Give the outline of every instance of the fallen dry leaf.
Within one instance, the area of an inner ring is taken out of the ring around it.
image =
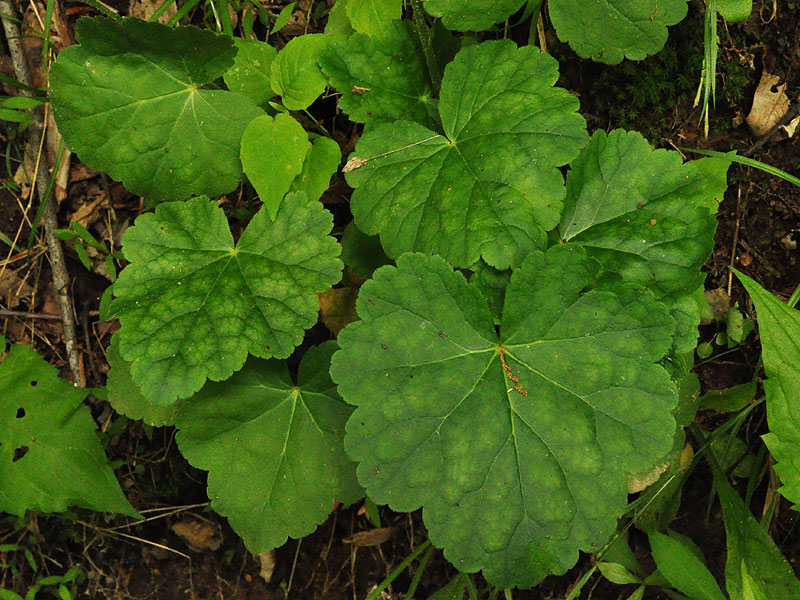
[[[215,551],[221,546],[221,541],[216,528],[204,522],[196,520],[185,519],[171,525],[172,531],[181,538],[194,550],[200,551],[207,550]]]
[[[148,21],[150,18],[163,3],[163,0],[130,0],[129,11],[130,16],[137,17]],[[177,13],[177,7],[176,3],[172,3],[158,18],[158,22],[162,24],[167,24],[171,18]]]
[[[275,550],[269,550],[267,551],[261,552],[256,555],[259,561],[261,566],[259,575],[265,582],[269,583],[273,574],[275,566]]]
[[[358,316],[355,307],[355,303],[359,292],[356,288],[345,287],[341,288],[330,289],[325,292],[318,294],[322,320],[325,325],[333,334],[338,336],[339,332],[349,323],[358,320]]]
[[[766,133],[779,122],[789,109],[790,101],[785,92],[787,84],[778,85],[781,78],[764,70],[755,93],[752,108],[746,119],[747,123],[754,135],[760,137]]]
[[[6,308],[13,309],[20,305],[22,300],[30,298],[33,293],[33,288],[15,271],[8,269],[7,268],[0,279],[0,297]]]
[[[396,527],[383,527],[354,533],[351,537],[342,540],[346,543],[350,543],[357,547],[376,546],[381,544],[394,538],[396,534]]]

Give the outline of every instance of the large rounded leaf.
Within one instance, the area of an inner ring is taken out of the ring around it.
[[[548,4],[550,17],[560,40],[568,42],[580,57],[589,58],[609,64],[617,64],[624,59],[641,60],[661,50],[666,42],[668,35],[667,26],[672,26],[683,20],[687,13],[687,0],[550,0]]]
[[[72,506],[79,506],[97,511],[106,511],[135,516],[139,515],[126,499],[108,462],[96,433],[96,425],[82,403],[88,391],[78,389],[58,377],[58,372],[27,346],[14,344],[0,363],[0,511],[22,516],[28,511],[61,512]],[[0,357],[7,341],[0,335]]]
[[[252,552],[259,552],[282,545],[288,536],[299,538],[309,534],[328,517],[336,500],[349,505],[362,495],[355,477],[355,465],[345,454],[343,444],[345,422],[352,411],[339,397],[328,373],[331,355],[337,347],[333,341],[307,351],[300,366],[297,386],[293,384],[283,361],[250,359],[245,367],[223,384],[209,384],[179,410],[177,442],[182,453],[193,466],[208,470],[208,493],[214,509],[225,516]]]
[[[341,41],[330,44],[320,55],[320,65],[330,84],[342,93],[338,105],[352,120],[365,123],[374,121],[403,119],[427,125],[431,122],[429,114],[433,95],[418,36],[408,21],[393,23],[382,37],[373,37],[363,34],[355,34]]]
[[[394,258],[409,250],[440,254],[454,266],[471,267],[481,256],[492,266],[503,268],[518,264],[533,249],[545,247],[545,232],[557,225],[565,192],[563,178],[557,167],[572,160],[586,141],[585,120],[576,112],[579,101],[565,90],[553,87],[558,77],[557,61],[533,47],[516,48],[512,41],[494,41],[462,49],[445,70],[439,108],[444,135],[409,121],[397,121],[366,130],[349,162],[348,182],[356,188],[350,204],[357,226],[370,236],[379,233],[386,252]]]
[[[635,286],[605,287],[597,284],[598,263],[586,258],[582,248],[557,246],[545,255],[536,251],[514,273],[508,286],[498,337],[489,305],[476,288],[440,258],[408,253],[399,258],[397,267],[383,267],[361,289],[357,306],[361,321],[349,325],[338,337],[342,350],[333,357],[331,374],[345,400],[358,406],[347,425],[346,450],[359,464],[357,474],[370,498],[404,512],[424,506],[423,516],[431,538],[460,571],[482,570],[492,585],[529,587],[551,572],[560,573],[575,564],[578,549],[590,551],[605,543],[627,501],[625,472],[645,470],[670,449],[675,428],[671,411],[677,403],[677,389],[664,368],[657,364],[669,348],[674,325],[661,304]]]
[[[61,52],[50,73],[51,99],[57,124],[67,144],[88,165],[122,181],[130,191],[155,199],[176,200],[202,194],[213,196],[229,192],[238,185],[242,174],[239,152],[241,135],[249,121],[264,113],[246,96],[233,92],[201,88],[224,74],[233,63],[236,50],[231,39],[193,27],[172,28],[135,19],[115,21],[103,18],[80,19],[76,28],[76,37],[80,43]]]
[[[208,378],[221,381],[243,366],[248,353],[261,357],[287,357],[303,337],[305,329],[316,323],[318,307],[317,294],[339,280],[343,264],[338,260],[339,246],[329,234],[333,217],[317,202],[310,202],[304,193],[289,193],[283,201],[273,221],[262,207],[235,244],[223,211],[214,202],[204,198],[158,205],[155,213],[142,215],[123,237],[123,251],[132,264],[124,269],[114,286],[113,314],[120,318],[119,347],[121,357],[131,363],[131,375],[145,397],[157,405],[166,406],[199,390]]]

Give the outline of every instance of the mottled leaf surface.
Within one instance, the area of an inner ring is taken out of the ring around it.
[[[455,266],[468,268],[482,256],[490,265],[502,269],[518,264],[529,251],[546,246],[545,232],[558,224],[565,191],[563,179],[557,167],[571,161],[586,142],[585,121],[577,112],[578,100],[564,89],[553,87],[558,77],[557,61],[532,46],[517,49],[512,41],[493,41],[462,49],[446,68],[438,107],[444,134],[405,119],[366,129],[349,161],[361,165],[347,174],[347,180],[355,189],[350,205],[358,228],[370,235],[380,233],[382,245],[391,258],[410,250],[439,254]]]
[[[330,358],[336,347],[333,341],[307,351],[300,366],[297,385],[293,384],[284,361],[250,359],[244,368],[223,384],[210,383],[189,402],[183,405],[179,413],[177,442],[182,453],[193,466],[208,470],[208,494],[216,511],[227,517],[250,551],[256,553],[283,545],[287,537],[300,538],[309,534],[329,516],[336,500],[349,505],[363,495],[355,477],[355,465],[345,454],[343,445],[344,425],[353,409],[340,399],[328,373]]]
[[[560,39],[569,43],[579,56],[610,64],[617,64],[624,59],[641,60],[661,50],[665,44],[668,36],[667,27],[679,23],[687,15],[687,0],[552,0],[548,2],[550,18]]]
[[[233,63],[236,51],[232,39],[193,27],[172,28],[135,19],[111,20],[104,18],[84,18],[77,23],[76,36],[80,44],[61,51],[50,72],[50,96],[56,121],[66,143],[89,167],[106,172],[122,182],[131,192],[155,199],[178,200],[201,194],[213,196],[229,192],[239,184],[242,174],[239,152],[241,135],[250,120],[263,113],[249,97],[234,92],[203,88],[227,72]]]
[[[363,34],[356,34],[331,45],[321,53],[320,65],[330,84],[343,94],[339,99],[339,106],[352,120],[363,123],[385,120],[405,119],[427,126],[431,124],[429,113],[433,95],[418,36],[409,21],[393,23],[382,37],[373,37]]]
[[[0,511],[22,516],[28,511],[61,512],[73,506],[134,516],[139,515],[123,494],[96,435],[96,424],[82,404],[88,390],[76,388],[58,377],[58,372],[27,346],[14,343],[0,363]],[[6,343],[6,339],[0,335],[0,357]]]
[[[770,432],[762,437],[776,461],[774,468],[784,485],[778,490],[796,507],[800,502],[800,405],[800,311],[789,307],[748,277],[738,272],[737,276],[744,286],[755,305],[762,348],[762,358],[767,379],[763,382],[767,404],[767,415]]]
[[[427,12],[436,17],[441,17],[444,25],[450,29],[462,31],[482,31],[490,28],[496,23],[503,21],[513,14],[524,4],[524,0],[424,0],[424,5]]]
[[[112,310],[123,325],[119,333],[120,356],[131,363],[131,376],[146,397],[156,405],[166,406],[199,390],[207,379],[222,381],[243,366],[248,353],[261,357],[287,357],[303,338],[304,330],[317,322],[317,294],[339,280],[342,267],[337,243],[329,234],[333,217],[317,201],[309,201],[303,192],[286,195],[274,221],[262,207],[235,244],[224,213],[214,202],[204,198],[159,205],[154,213],[141,215],[123,237],[123,251],[130,262],[115,284]]]
[[[503,588],[533,586],[549,573],[562,573],[576,562],[578,549],[589,551],[605,543],[627,501],[625,472],[645,470],[670,449],[676,424],[671,413],[677,402],[677,388],[659,362],[669,348],[674,325],[661,304],[634,286],[598,284],[598,265],[578,247],[558,246],[545,253],[535,252],[514,272],[508,285],[498,338],[489,305],[480,292],[441,258],[409,253],[398,258],[398,267],[381,267],[360,291],[357,308],[361,321],[349,325],[338,337],[342,349],[333,357],[331,374],[345,400],[357,406],[347,425],[346,450],[358,463],[358,477],[371,499],[403,512],[424,507],[423,516],[431,539],[461,572],[483,571],[489,582]]]

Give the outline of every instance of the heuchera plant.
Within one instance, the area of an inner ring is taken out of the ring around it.
[[[255,553],[309,533],[326,518],[336,500],[350,504],[364,496],[401,512],[421,508],[430,538],[462,572],[482,571],[493,585],[528,587],[575,564],[579,550],[595,551],[608,541],[626,504],[629,479],[673,458],[683,442],[680,427],[696,409],[696,394],[681,393],[678,383],[692,379],[685,355],[696,347],[703,264],[712,249],[716,209],[726,187],[727,160],[713,157],[686,163],[677,152],[654,150],[638,132],[587,132],[577,98],[558,86],[558,63],[538,48],[427,29],[403,20],[401,0],[338,0],[330,17],[329,33],[299,36],[278,51],[256,40],[240,40],[190,27],[170,27],[138,20],[81,19],[75,31],[79,44],[62,51],[51,71],[51,100],[60,131],[81,160],[123,182],[130,191],[164,203],[138,218],[122,239],[127,265],[103,311],[121,322],[109,352],[108,396],[116,410],[154,425],[176,424],[178,445],[191,464],[209,471],[208,496]],[[550,0],[549,13],[558,35],[583,56],[615,63],[657,52],[686,10],[685,0],[602,2]],[[307,109],[328,85],[340,90],[339,108],[365,129],[343,171],[353,189],[351,224],[339,245],[331,235],[332,218],[319,200],[342,160],[336,142],[307,132],[290,112]],[[344,264],[368,278],[357,297],[358,318],[334,340],[307,351],[294,379],[284,363],[317,319],[317,296],[339,282]],[[524,1],[425,0],[425,11],[458,32],[485,29],[517,12]],[[215,197],[233,191],[245,176],[264,204],[236,240]],[[779,431],[769,448],[790,443]]]

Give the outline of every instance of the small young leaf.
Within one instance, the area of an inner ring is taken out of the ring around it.
[[[372,37],[362,34],[355,34],[341,41],[329,45],[320,55],[320,65],[330,84],[342,93],[338,105],[352,120],[364,123],[385,120],[405,119],[426,126],[433,126],[429,114],[433,94],[419,39],[410,22],[403,21],[392,24],[381,37]]]
[[[800,311],[783,303],[750,278],[733,270],[749,294],[756,309],[759,333],[762,345],[762,357],[766,379],[763,383],[766,396],[767,416],[770,432],[762,437],[776,461],[774,469],[784,485],[778,491],[795,505],[800,505],[800,454],[797,449],[800,442],[800,358]]]
[[[702,408],[723,412],[735,412],[740,410],[747,406],[755,397],[757,390],[757,382],[754,380],[747,383],[720,390],[710,390],[700,398],[700,404]]]
[[[604,577],[613,583],[620,585],[641,583],[641,579],[633,574],[620,564],[607,562],[598,562],[598,568]]]
[[[14,344],[0,364],[0,511],[22,516],[26,511],[61,512],[73,506],[134,516],[139,516],[123,494],[96,435],[96,425],[82,403],[87,393],[87,389],[78,389],[58,377],[58,372],[27,346]],[[0,355],[6,343],[5,337],[0,336]]]
[[[241,535],[250,551],[255,553],[281,546],[289,536],[299,538],[309,534],[330,515],[336,500],[348,505],[362,496],[362,491],[355,478],[355,464],[345,455],[343,445],[344,425],[352,409],[340,399],[328,373],[331,355],[336,348],[334,341],[307,351],[300,366],[297,385],[293,384],[285,364],[281,361],[250,359],[244,368],[223,384],[210,383],[179,410],[177,442],[182,453],[193,466],[208,470],[208,493],[215,511],[228,517],[233,528]]]
[[[309,201],[303,192],[286,195],[273,221],[262,207],[235,244],[223,211],[215,203],[204,198],[158,205],[154,214],[143,214],[123,238],[123,249],[130,262],[114,285],[115,300],[111,308],[123,325],[119,333],[120,356],[131,363],[131,376],[146,398],[158,406],[166,406],[199,390],[207,379],[222,381],[243,366],[248,353],[261,357],[287,357],[317,319],[318,303],[316,295],[339,280],[342,267],[337,243],[329,234],[333,217],[317,201]]]
[[[626,58],[633,60],[641,60],[663,48],[668,36],[667,27],[679,23],[687,15],[687,0],[608,0],[588,2],[584,0],[551,0],[548,4],[550,17],[559,39],[569,43],[579,56],[614,65]]]
[[[306,34],[292,39],[278,54],[271,66],[271,83],[273,91],[282,97],[283,105],[290,110],[302,110],[311,105],[324,90],[326,85],[326,79],[318,65],[318,58],[325,47],[337,38],[333,36],[322,34]]]
[[[512,276],[507,289],[499,337],[489,307],[478,290],[441,258],[408,253],[399,258],[397,267],[382,267],[361,289],[356,307],[362,320],[349,325],[339,336],[341,350],[334,355],[330,372],[344,399],[358,407],[349,421],[345,441],[348,454],[360,462],[357,473],[370,498],[402,512],[424,506],[423,516],[432,542],[444,548],[445,556],[463,572],[482,570],[492,585],[530,587],[552,572],[561,573],[574,564],[579,548],[589,551],[605,543],[627,501],[625,472],[648,468],[671,447],[675,426],[672,413],[678,393],[666,370],[657,363],[669,349],[674,323],[651,295],[633,286],[597,287],[598,266],[578,247],[556,246],[544,254],[535,251]]]
[[[464,48],[446,68],[438,107],[445,136],[411,121],[398,121],[366,129],[350,159],[347,180],[355,189],[350,206],[359,229],[370,235],[380,233],[382,246],[392,258],[410,250],[440,254],[454,266],[469,268],[481,257],[499,270],[517,264],[532,250],[546,246],[545,232],[557,224],[565,191],[559,167],[574,158],[586,141],[585,122],[576,111],[579,101],[563,89],[552,87],[558,77],[557,62],[531,45],[517,49],[513,41],[501,40]]]
[[[232,92],[203,88],[228,71],[234,60],[235,49],[231,38],[193,27],[173,28],[132,18],[115,21],[103,18],[83,18],[76,25],[76,36],[80,44],[63,50],[50,71],[51,99],[55,118],[67,144],[88,165],[122,181],[130,191],[153,199],[182,200],[194,194],[219,195],[233,190],[239,183],[242,173],[239,150],[241,136],[248,122],[263,113],[247,96]]]
[[[304,192],[310,200],[319,200],[330,186],[331,178],[337,171],[342,159],[341,149],[336,141],[330,138],[321,136],[313,139],[304,160],[301,173],[293,180],[291,187],[292,191]]]
[[[385,33],[393,21],[402,18],[402,0],[347,0],[346,10],[347,16],[354,30],[372,36],[379,36]]]
[[[295,6],[296,2],[291,2],[284,7],[280,12],[277,17],[270,33],[273,34],[281,30],[287,24],[293,13]]]
[[[234,42],[238,51],[232,66],[224,73],[224,80],[229,90],[241,93],[248,97],[257,105],[263,107],[274,94],[271,87],[271,65],[277,53],[273,47],[265,43],[255,40],[247,40],[239,38],[234,38]]]
[[[686,546],[677,539],[654,531],[649,531],[649,537],[653,558],[659,571],[669,582],[674,587],[693,600],[726,600],[713,576],[699,558]]]
[[[253,119],[245,130],[241,142],[241,159],[244,171],[268,211],[270,218],[274,220],[284,196],[290,189],[294,180],[303,170],[303,164],[307,154],[312,149],[307,134],[300,124],[288,114],[279,114],[273,117],[266,115]]]

